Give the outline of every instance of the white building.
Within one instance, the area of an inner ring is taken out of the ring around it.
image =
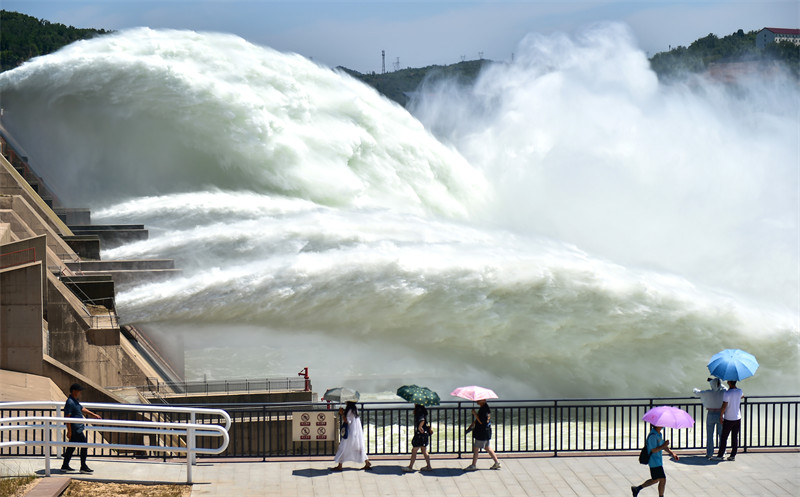
[[[764,28],[758,32],[756,39],[756,47],[760,49],[773,42],[788,41],[800,46],[800,29],[770,28]]]

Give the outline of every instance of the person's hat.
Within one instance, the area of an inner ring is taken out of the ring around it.
[[[70,392],[73,391],[82,391],[84,390],[83,386],[77,383],[75,383],[70,386]]]

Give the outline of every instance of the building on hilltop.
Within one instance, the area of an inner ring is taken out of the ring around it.
[[[765,27],[765,28],[758,32],[756,39],[756,47],[762,49],[770,43],[786,41],[794,43],[796,45],[800,45],[800,29],[772,28]]]

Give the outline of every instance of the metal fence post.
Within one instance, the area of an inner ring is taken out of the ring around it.
[[[558,422],[559,431],[552,430],[551,432],[555,438],[554,442],[553,440],[554,457],[558,457],[558,445],[560,438],[559,436],[561,428],[561,424],[562,423]],[[552,423],[556,423],[555,419],[558,414],[558,402],[559,401],[555,400],[553,406],[553,416],[551,420]]]
[[[56,440],[60,442],[64,442],[64,433],[61,429],[57,429],[56,434]],[[55,417],[62,418],[62,406],[59,404],[56,408],[55,413]],[[56,455],[57,459],[61,459],[63,456],[62,452],[57,446],[56,451]]]
[[[196,422],[196,413],[191,411],[190,416],[190,424],[195,424]],[[195,465],[196,463],[196,454],[192,452],[191,457],[191,465]],[[188,445],[188,440],[187,443]]]
[[[50,456],[50,452],[51,447],[50,443],[51,439],[51,424],[48,420],[45,424],[44,434],[44,438],[45,466],[45,476],[49,477],[51,471]]]
[[[187,428],[187,484],[192,484],[192,468],[194,455],[195,441],[195,428],[191,426]]]

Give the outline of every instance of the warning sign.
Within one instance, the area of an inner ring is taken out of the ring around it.
[[[332,411],[318,411],[314,412],[293,412],[292,418],[293,436],[293,441],[317,441],[322,442],[335,440],[337,432],[336,427],[336,412]]]

